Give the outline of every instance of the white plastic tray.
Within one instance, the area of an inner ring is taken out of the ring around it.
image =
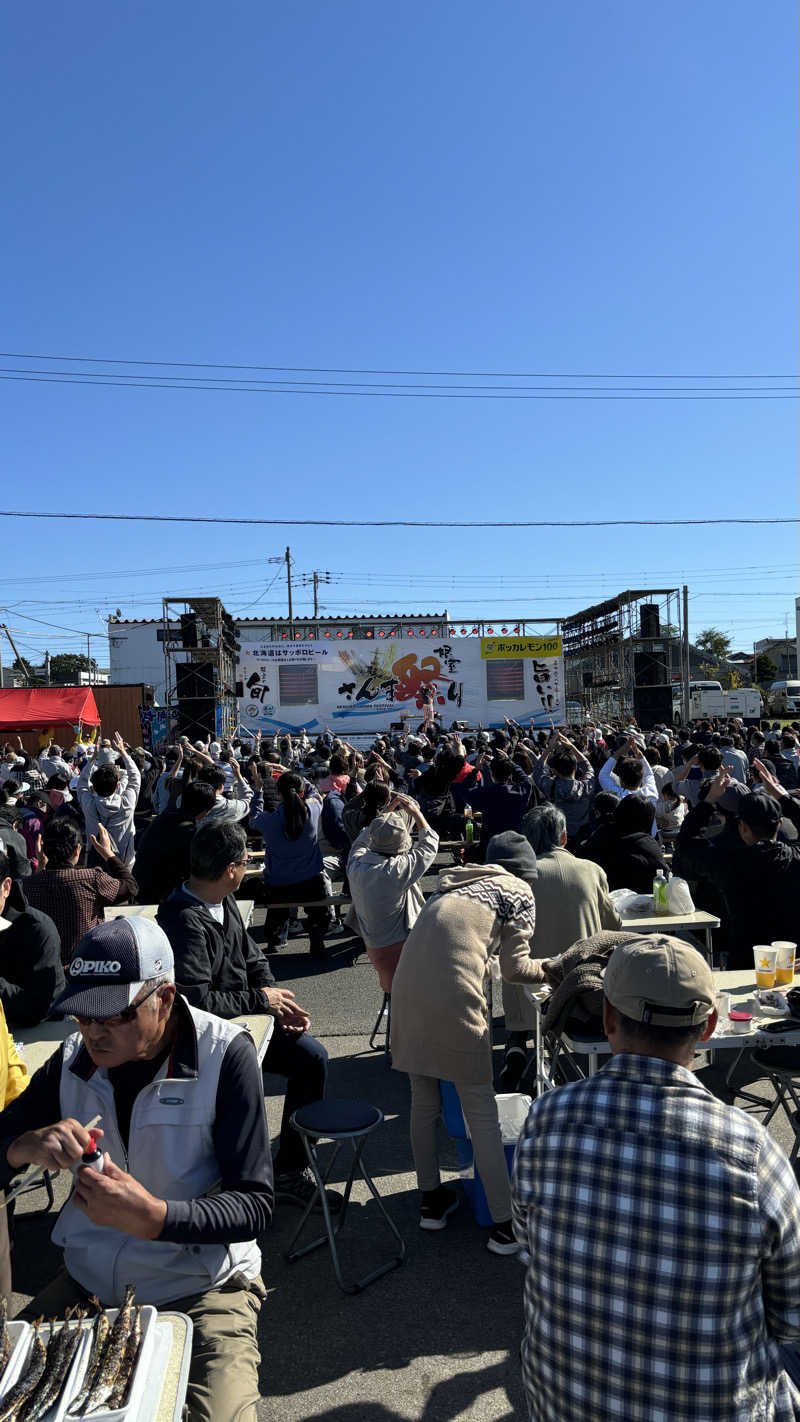
[[[142,1338],[129,1400],[124,1408],[112,1410],[103,1409],[90,1414],[94,1422],[122,1422],[126,1419],[139,1419],[145,1415],[142,1407],[143,1395],[148,1383],[148,1371],[153,1350],[155,1330],[157,1321],[157,1310],[151,1306],[143,1306],[141,1312]],[[93,1319],[84,1322],[84,1337],[72,1366],[58,1409],[47,1415],[46,1422],[70,1422],[72,1415],[68,1411],[70,1401],[80,1392],[87,1369],[92,1345],[91,1340]],[[106,1314],[112,1326],[118,1314],[118,1309],[108,1309]]]
[[[28,1322],[14,1321],[8,1324],[8,1332],[11,1344],[11,1350],[8,1363],[0,1379],[0,1400],[7,1393],[17,1380],[20,1374],[23,1362],[27,1355],[28,1349],[27,1344],[33,1330]]]
[[[142,1310],[142,1342],[129,1401],[124,1409],[98,1411],[91,1414],[93,1422],[157,1422],[162,1396],[162,1382],[173,1345],[173,1328],[169,1322],[160,1320],[156,1309],[146,1305]],[[72,1364],[58,1405],[51,1408],[45,1416],[45,1422],[76,1422],[75,1415],[68,1412],[69,1403],[80,1391],[91,1351],[91,1320],[86,1320],[83,1327],[84,1335]],[[27,1360],[34,1331],[29,1323],[15,1321],[8,1325],[12,1350],[6,1370],[0,1379],[0,1400],[17,1381]],[[181,1365],[175,1415],[180,1416],[185,1395],[191,1342],[191,1324],[187,1318],[187,1346]],[[43,1325],[40,1331],[45,1345],[49,1337],[49,1325]],[[118,1310],[108,1310],[109,1319],[113,1323]]]

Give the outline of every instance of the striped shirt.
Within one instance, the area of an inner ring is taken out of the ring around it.
[[[532,1107],[516,1153],[512,1186],[515,1233],[528,1254],[524,1301],[523,1379],[531,1420],[542,1422],[791,1422],[800,1397],[782,1369],[776,1340],[795,1342],[800,1336],[800,1191],[786,1157],[757,1120],[715,1098],[689,1070],[657,1058],[623,1053],[590,1078],[544,1094]]]

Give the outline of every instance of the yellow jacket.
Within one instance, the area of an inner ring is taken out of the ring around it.
[[[18,1055],[14,1042],[7,1025],[2,1005],[0,1003],[0,1111],[18,1097],[27,1086],[29,1081],[27,1068]]]

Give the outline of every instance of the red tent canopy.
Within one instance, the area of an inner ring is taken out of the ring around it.
[[[21,688],[0,690],[0,731],[19,731],[25,729],[41,729],[61,724],[99,726],[101,720],[92,691],[89,687],[66,687],[62,688]]]

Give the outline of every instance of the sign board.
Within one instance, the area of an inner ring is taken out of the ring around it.
[[[561,636],[541,637],[528,637],[507,636],[503,637],[481,637],[481,655],[483,659],[554,658],[563,656],[562,640]]]
[[[558,638],[462,639],[405,637],[393,639],[354,639],[242,644],[237,674],[244,687],[239,706],[240,727],[268,734],[284,727],[320,731],[329,726],[346,734],[348,729],[387,730],[392,721],[407,719],[417,726],[422,720],[422,689],[433,686],[435,710],[448,728],[456,718],[474,725],[502,725],[505,716],[543,727],[565,724],[563,659]],[[523,675],[516,680],[521,693],[512,700],[490,700],[488,693],[492,682],[487,661],[521,659]],[[484,644],[525,643],[525,651],[484,652]]]

